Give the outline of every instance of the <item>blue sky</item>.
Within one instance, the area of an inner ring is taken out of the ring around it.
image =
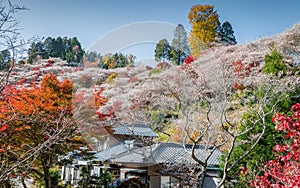
[[[296,23],[300,22],[300,0],[213,0],[203,0],[199,1],[183,0],[153,0],[149,1],[139,0],[39,0],[30,0],[26,1],[18,0],[12,0],[13,2],[27,6],[30,10],[22,12],[17,15],[20,21],[20,26],[23,28],[22,35],[25,39],[34,36],[47,37],[49,36],[54,37],[63,36],[72,37],[76,36],[79,40],[86,51],[92,48],[100,39],[121,28],[135,23],[150,22],[155,22],[173,25],[182,24],[189,33],[191,27],[187,19],[187,16],[191,6],[198,4],[207,4],[214,5],[219,15],[220,22],[228,21],[232,24],[238,44],[242,44],[252,40],[282,32],[286,29],[291,27]],[[154,38],[153,37],[142,48],[142,46],[125,50],[125,52],[135,51],[137,54],[144,50],[144,56],[152,56],[153,49],[146,54],[146,45],[151,50],[151,42]],[[170,32],[167,28],[162,33]],[[129,38],[125,33],[123,38]],[[117,41],[110,41],[113,44]],[[172,36],[172,31],[169,35]]]

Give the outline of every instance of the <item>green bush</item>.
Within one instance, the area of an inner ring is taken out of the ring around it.
[[[55,187],[58,185],[59,181],[60,178],[59,173],[57,169],[50,169],[49,171],[50,173],[51,185]]]
[[[260,165],[267,161],[274,159],[273,148],[276,143],[283,143],[285,140],[284,135],[275,130],[274,125],[272,121],[273,113],[270,113],[265,120],[266,128],[265,133],[262,138],[258,143],[256,147],[229,172],[229,176],[228,180],[235,185],[226,184],[226,186],[233,186],[239,188],[244,188],[249,187],[249,181],[254,179],[256,175],[261,175],[262,172],[260,168]],[[300,100],[298,96],[299,91],[299,87],[292,92],[288,93],[273,93],[268,99],[270,104],[263,106],[263,111],[268,112],[275,106],[276,112],[283,113],[289,113],[289,106]],[[258,124],[250,131],[237,139],[238,143],[233,150],[230,160],[230,165],[238,158],[251,148],[253,144],[256,141],[255,136],[262,132],[263,126],[262,122],[260,120]],[[245,93],[244,91],[239,93],[234,96],[234,100],[238,101],[240,97],[240,99],[244,101],[244,105],[251,107],[256,105],[260,100],[266,96],[264,94],[270,89],[262,87],[252,91],[253,92],[248,91]],[[239,129],[240,133],[253,126],[253,122],[257,121],[259,118],[256,112],[245,112],[242,117],[242,121],[240,121]],[[220,159],[220,166],[223,170],[226,155]],[[278,101],[279,98],[283,98],[282,100]],[[256,97],[257,101],[254,101]],[[222,175],[222,172],[219,173]]]
[[[287,68],[285,64],[284,63],[283,56],[274,48],[271,53],[272,54],[266,54],[265,57],[265,64],[263,68],[262,69],[262,73],[269,74],[273,74],[277,76],[280,71],[282,71],[284,75],[285,73],[286,75],[286,70]]]
[[[162,69],[158,68],[156,68],[154,69],[149,71],[148,76],[149,77],[153,76],[151,75],[154,74],[158,74],[162,72]]]
[[[141,188],[146,186],[144,185],[143,184],[138,178],[132,178],[127,180],[126,180],[120,183],[117,187],[118,188]]]

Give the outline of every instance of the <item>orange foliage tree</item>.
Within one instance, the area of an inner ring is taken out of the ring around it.
[[[76,143],[73,140],[76,133],[76,126],[72,118],[72,83],[68,80],[60,81],[52,74],[46,74],[39,85],[34,84],[26,88],[20,85],[12,86],[6,86],[0,99],[0,152],[0,157],[2,164],[0,167],[0,181],[16,175],[22,178],[26,177],[30,175],[35,175],[44,181],[45,187],[54,187],[51,183],[49,170],[56,161],[57,156],[65,153],[68,149],[72,149],[71,145],[75,147]]]
[[[110,107],[109,99],[103,95],[105,88],[99,85],[93,85],[88,89],[79,88],[75,93],[73,102],[74,106],[74,112],[73,117],[78,125],[78,129],[80,132],[82,138],[84,138],[85,142],[91,150],[98,151],[97,147],[99,141],[104,141],[107,136],[112,133],[110,129],[112,125],[111,122],[115,121],[116,116],[114,112],[120,108],[120,104],[117,102],[113,103]]]

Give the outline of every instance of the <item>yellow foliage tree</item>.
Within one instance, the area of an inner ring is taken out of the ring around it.
[[[191,31],[188,41],[192,56],[195,58],[197,58],[199,56],[200,52],[209,47],[208,46],[208,45],[200,39],[201,38],[194,33],[192,32]]]
[[[220,24],[219,20],[219,16],[215,10],[213,5],[194,5],[196,6],[192,6],[188,15],[188,19],[189,21],[192,25],[192,29],[191,33],[192,33],[199,37],[204,43],[209,44],[207,43],[213,42],[216,36],[216,31],[218,27]]]

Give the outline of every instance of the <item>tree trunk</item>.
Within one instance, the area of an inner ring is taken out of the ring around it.
[[[4,188],[11,188],[12,187],[10,183],[11,182],[6,181],[5,183],[4,181]]]
[[[44,177],[45,187],[47,188],[51,188],[51,182],[49,168],[47,167],[45,168],[44,169]]]
[[[50,159],[48,158],[47,157],[47,156],[42,156],[41,159],[42,164],[43,168],[44,175],[43,177],[45,184],[45,188],[51,188],[51,184],[50,171],[49,173],[50,167],[49,168],[50,161],[49,163]],[[45,159],[43,159],[43,157],[47,158]]]

